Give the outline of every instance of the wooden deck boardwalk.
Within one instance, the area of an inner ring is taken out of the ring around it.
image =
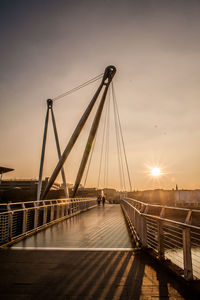
[[[73,300],[126,300],[173,299],[200,299],[180,280],[154,259],[142,251],[133,249],[121,210],[119,205],[109,205],[105,208],[98,207],[48,228],[10,248],[0,250],[0,299],[7,300]]]
[[[109,204],[104,207],[100,206],[91,210],[75,216],[72,218],[67,219],[48,228],[24,240],[13,246],[13,247],[32,248],[38,248],[42,249],[45,248],[63,249],[67,248],[76,249],[89,249],[120,248],[131,249],[133,246],[130,240],[125,221],[120,205]]]
[[[90,300],[116,300],[121,299],[121,300],[180,299],[200,299],[194,293],[190,291],[170,273],[148,255],[140,251],[136,252],[124,251],[77,251],[55,250],[48,251],[44,250],[10,250],[0,250],[0,263],[1,267],[0,278],[0,298],[4,300],[48,300],[81,300],[85,299]]]

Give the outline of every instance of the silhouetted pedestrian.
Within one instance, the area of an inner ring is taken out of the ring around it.
[[[104,207],[105,204],[105,196],[102,197],[102,203]]]
[[[100,194],[97,198],[97,201],[99,207],[101,202],[101,197]]]

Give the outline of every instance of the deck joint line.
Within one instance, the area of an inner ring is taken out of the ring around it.
[[[137,248],[70,248],[64,247],[66,248],[58,247],[12,247],[11,250],[45,250],[49,251],[53,250],[64,251],[134,251],[139,249]]]

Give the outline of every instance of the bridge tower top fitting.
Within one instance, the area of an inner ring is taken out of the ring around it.
[[[52,109],[53,105],[53,100],[51,99],[47,99],[47,107],[50,109]]]

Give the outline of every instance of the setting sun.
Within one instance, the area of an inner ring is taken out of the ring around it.
[[[161,173],[159,168],[155,167],[154,167],[151,172],[152,176],[159,176]]]

